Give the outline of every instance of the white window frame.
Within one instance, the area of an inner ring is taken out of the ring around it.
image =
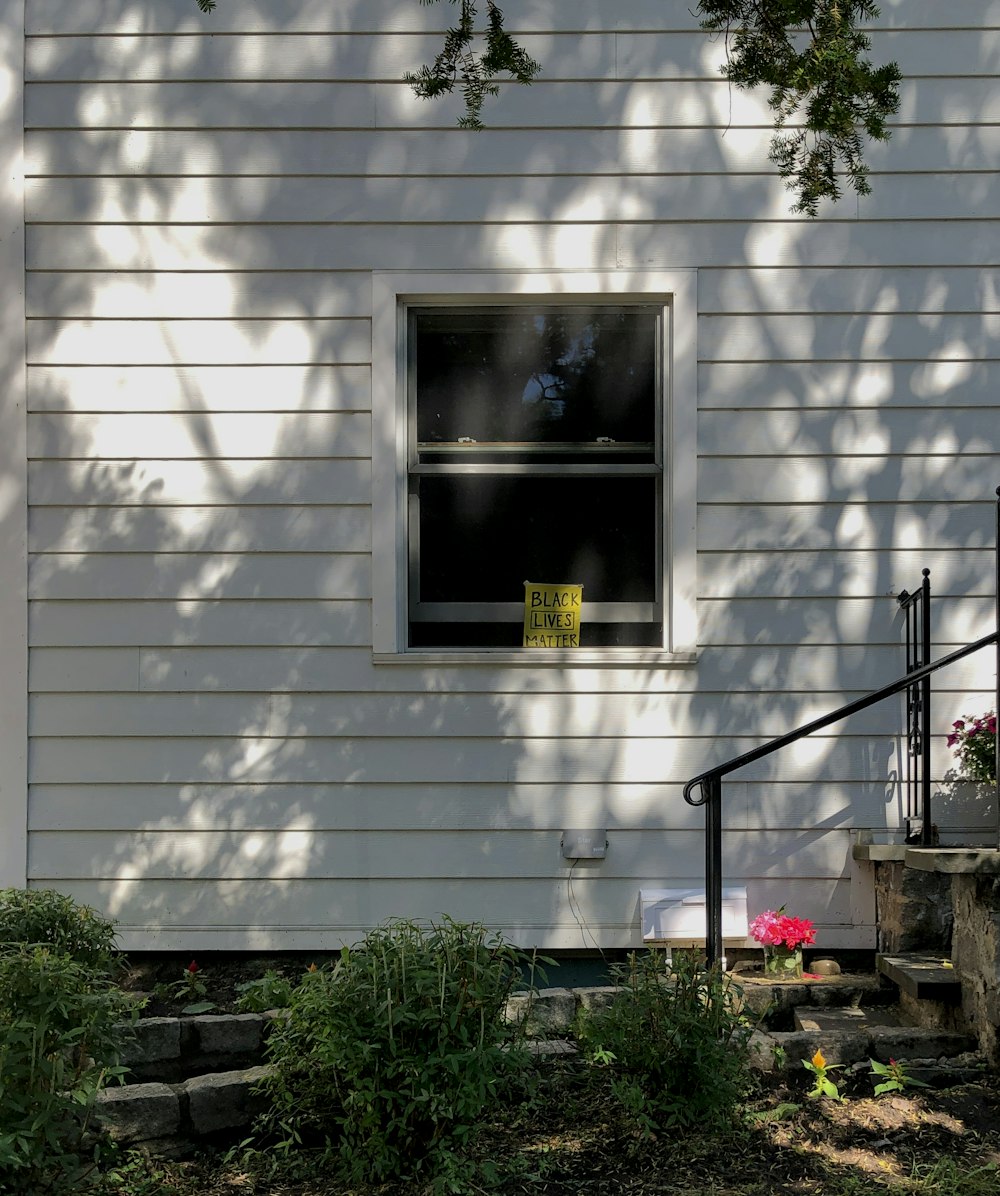
[[[372,280],[372,439],[373,657],[376,663],[474,663],[587,665],[623,663],[659,665],[692,663],[696,658],[697,626],[695,533],[696,512],[697,276],[694,270],[652,271],[611,270],[592,272],[374,272]],[[663,305],[662,359],[663,561],[663,641],[659,647],[598,647],[573,649],[501,648],[408,648],[408,568],[407,519],[408,447],[407,310],[412,306],[500,305],[541,299],[549,303],[592,301],[597,304],[626,300]]]

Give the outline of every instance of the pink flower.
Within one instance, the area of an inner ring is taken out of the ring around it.
[[[766,946],[784,945],[791,950],[804,945],[812,945],[816,939],[812,921],[785,914],[783,907],[777,911],[765,911],[757,916],[750,924],[749,929],[752,936],[755,940]]]

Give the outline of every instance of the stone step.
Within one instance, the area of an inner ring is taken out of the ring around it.
[[[974,1040],[966,1033],[939,1027],[926,1027],[907,1024],[893,1010],[849,1008],[801,1007],[795,1010],[795,1031],[824,1036],[864,1036],[866,1055],[886,1063],[890,1058],[907,1059],[951,1058],[974,1049]]]
[[[958,1003],[961,998],[961,975],[946,958],[939,954],[921,953],[901,953],[892,955],[878,955],[875,960],[878,972],[897,985],[901,992],[915,999]]]

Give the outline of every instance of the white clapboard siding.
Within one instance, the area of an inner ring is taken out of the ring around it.
[[[87,321],[31,320],[27,327],[27,355],[30,364],[260,364],[365,363],[370,361],[370,322],[366,320],[297,321],[233,321],[211,320],[133,321],[117,320]]]
[[[451,6],[400,0],[243,1],[202,16],[191,1],[35,0],[27,7],[26,98],[30,602],[30,874],[119,917],[128,948],[333,949],[390,915],[479,917],[545,949],[637,946],[639,887],[703,883],[703,814],[681,798],[688,777],[896,678],[904,665],[898,593],[931,569],[935,656],[991,629],[993,488],[999,483],[1000,275],[995,248],[1000,157],[1000,6],[992,0],[882,0],[871,55],[899,60],[905,78],[890,141],[865,148],[874,194],[824,205],[817,222],[798,215],[767,157],[771,118],[765,93],[734,92],[718,73],[725,39],[704,34],[688,6],[656,0],[521,0],[506,17],[546,69],[531,89],[503,84],[479,134],[456,128],[462,97],[419,102],[400,76],[436,52]],[[698,658],[685,666],[378,663],[371,657],[371,443],[371,298],[371,271],[616,270],[698,269],[698,394],[673,397],[698,409]],[[854,827],[898,831],[905,823],[904,701],[898,697],[747,769],[724,784],[726,879],[746,881],[752,910],[783,904],[816,921],[829,947],[874,946],[867,881],[849,859]],[[992,703],[992,651],[935,678],[932,772],[944,841],[981,834],[996,809],[950,779],[949,721]],[[574,868],[558,850],[567,826],[608,828],[609,857]]]
[[[972,359],[970,347],[961,341],[935,346],[936,358],[918,358],[901,362],[879,361],[850,362],[800,361],[789,363],[770,361],[703,363],[699,368],[701,410],[720,408],[783,408],[795,410],[813,407],[940,407],[953,400],[960,406],[993,407],[1000,383],[1000,360]],[[985,325],[990,317],[984,314],[980,318]]]
[[[371,316],[371,281],[368,272],[234,272],[118,273],[100,280],[81,272],[29,274],[25,283],[28,316],[53,319],[207,319],[220,318],[323,319]],[[925,315],[925,326],[933,329],[945,303],[950,315],[969,313],[978,317],[1000,312],[1000,268],[897,270],[846,267],[799,271],[738,268],[703,270],[699,276],[699,311],[704,315],[776,313],[801,315],[804,309],[865,315],[905,313]]]
[[[371,400],[370,367],[312,364],[260,366],[30,366],[27,381],[29,410],[134,412],[141,411],[283,411],[368,410]]]
[[[747,750],[831,709],[829,694],[812,699],[797,697],[792,713],[779,702],[769,705],[734,701],[721,710],[713,729],[708,729],[694,710],[679,707],[670,695],[638,698],[625,694],[547,694],[534,700],[530,695],[410,693],[376,694],[271,694],[264,712],[258,695],[207,693],[193,695],[156,693],[137,703],[132,695],[111,695],[94,704],[86,695],[58,694],[37,695],[31,707],[33,734],[57,739],[62,734],[106,736],[182,736],[220,734],[309,740],[315,737],[439,737],[445,727],[450,738],[550,739],[558,732],[569,738],[673,738],[698,745],[699,752],[717,757],[727,749],[716,744],[722,736],[741,739],[735,750]],[[855,740],[852,750],[862,750],[869,738],[898,734],[902,725],[900,703],[887,702],[810,738],[811,751],[827,753],[840,740]],[[215,718],[226,730],[214,731],[203,725],[202,718]]]
[[[32,838],[33,849],[43,856],[46,873],[97,879],[118,876],[141,876],[151,879],[251,879],[262,874],[284,879],[350,878],[376,881],[383,877],[421,879],[499,879],[516,873],[525,878],[556,879],[565,875],[570,865],[559,853],[560,831],[495,831],[410,832],[402,853],[397,832],[349,832],[320,836],[304,831],[268,832],[190,832],[183,834],[137,832],[126,837],[102,832],[39,832]],[[816,832],[798,837],[789,853],[787,837],[778,832],[742,831],[724,836],[722,865],[727,873],[772,878],[783,876],[790,857],[799,878],[838,878],[846,874],[850,855],[850,836],[845,830],[835,833]],[[607,859],[606,879],[685,871],[696,844],[696,832],[644,832],[617,831]],[[36,879],[38,865],[29,857],[29,878]]]
[[[400,776],[423,782],[456,783],[472,772],[480,781],[573,782],[582,779],[621,783],[683,781],[707,767],[704,747],[693,740],[653,738],[623,742],[610,738],[549,739],[397,738],[370,737],[362,739],[312,737],[307,741],[277,737],[127,737],[107,739],[67,736],[34,739],[32,778],[35,783],[150,783],[157,782],[198,783],[227,781],[288,783],[318,781],[334,785],[346,782],[388,783]],[[817,740],[779,757],[773,756],[746,766],[742,774],[753,780],[781,779],[803,781],[818,775],[858,782],[887,769],[895,758],[894,741],[886,736],[856,743],[843,739]],[[737,757],[757,744],[721,737],[715,742],[716,762]]]
[[[26,45],[25,78],[31,82],[122,80],[139,81],[231,81],[291,79],[327,82],[400,81],[405,73],[433,60],[441,50],[441,34],[329,32],[308,37],[292,34],[246,34],[236,37],[189,37],[181,41],[155,36],[126,36],[31,38]],[[614,77],[618,57],[633,37],[602,31],[567,37],[527,35],[522,42],[529,55],[545,60],[545,78]],[[720,45],[713,46],[693,21],[690,30],[663,38],[664,57],[658,77],[706,77],[718,73],[723,57]],[[205,22],[205,33],[210,33],[214,17]],[[970,37],[968,51],[976,49]],[[978,51],[985,57],[989,46]]]
[[[251,512],[242,506],[156,509],[129,507],[89,509],[76,507],[34,508],[29,517],[29,543],[31,552],[79,552],[83,550],[102,552],[365,552],[371,548],[370,511],[367,506],[302,506],[295,504],[275,508],[260,507]]]
[[[871,502],[955,501],[963,503],[974,497],[989,499],[995,475],[1000,475],[1000,463],[978,454],[958,455],[946,452],[920,455],[897,455],[891,471],[886,470],[885,457],[877,455],[840,458],[831,456],[707,457],[699,461],[698,492],[703,499],[732,503],[762,501],[770,503],[809,503],[856,499],[859,495]]]
[[[698,512],[698,544],[701,551],[808,550],[839,548],[874,550],[921,550],[927,552],[992,546],[996,510],[991,502],[883,504],[832,501],[827,503],[775,504],[744,504],[702,503]]]
[[[445,31],[451,20],[446,6],[416,6],[394,0],[341,0],[333,7],[325,0],[301,0],[289,14],[269,0],[243,0],[238,6],[220,7],[209,16],[202,15],[185,0],[160,0],[155,9],[137,11],[129,0],[78,0],[68,12],[60,0],[33,0],[25,16],[29,35],[182,33],[192,35],[294,31],[300,33],[349,32]],[[626,7],[617,0],[521,0],[508,16],[511,32],[584,32],[591,29],[688,30],[694,19],[688,5],[666,3],[662,0],[630,0]],[[980,0],[952,0],[945,6],[938,0],[882,0],[876,29],[974,29],[990,20],[1000,23],[993,6]]]
[[[671,218],[680,203],[694,205],[703,219],[751,218],[762,209],[780,216],[788,205],[782,180],[768,174],[746,175],[739,185],[720,191],[717,172],[698,175],[657,175],[617,179],[591,176],[410,178],[402,188],[397,178],[290,179],[277,189],[272,179],[188,179],[157,187],[144,180],[92,179],[39,179],[28,181],[25,196],[30,220],[41,223],[104,224],[359,223],[433,223],[466,221],[479,217],[498,223],[520,223],[526,220],[581,223],[604,220],[612,212],[619,221]],[[992,176],[924,178],[907,201],[930,209],[924,215],[962,203],[968,215],[978,215],[991,200]],[[906,193],[915,187],[891,177],[882,191]],[[858,206],[853,199],[842,205],[845,217],[854,216]]]
[[[27,217],[34,222],[89,224],[155,223],[166,224],[207,223],[427,222],[462,221],[479,214],[496,223],[520,223],[529,212],[533,219],[560,222],[594,221],[613,213],[619,222],[672,219],[680,203],[690,205],[702,219],[751,219],[762,211],[781,216],[790,206],[783,180],[772,174],[749,175],[721,190],[717,173],[612,178],[587,174],[516,178],[477,177],[411,178],[403,188],[395,178],[291,179],[276,189],[273,179],[175,179],[169,187],[153,186],[146,180],[37,178],[26,183]],[[877,174],[873,179],[873,194],[860,200],[847,196],[831,214],[882,219],[976,218],[996,205],[1000,196],[996,173],[945,173],[918,175]]]
[[[243,0],[237,7],[219,8],[207,17],[182,0],[160,0],[156,9],[137,13],[128,0],[79,0],[70,18],[57,0],[33,0],[26,26],[30,34],[181,33],[191,35],[246,33],[406,32],[430,30],[443,33],[452,23],[447,6],[416,6],[394,0],[341,0],[333,7],[324,0],[300,0],[292,13],[275,7],[273,0]],[[657,0],[631,0],[625,9],[618,0],[521,0],[509,19],[511,32],[537,31],[558,33],[613,29],[618,25],[629,28],[665,30],[690,30],[691,12]],[[981,0],[958,0],[952,7],[962,14]],[[929,0],[909,0],[918,9],[925,9]],[[944,22],[946,26],[963,24],[952,16]]]
[[[704,811],[683,801],[682,783],[630,784],[583,781],[569,787],[551,783],[347,783],[332,787],[310,783],[288,784],[32,784],[30,808],[31,829],[45,831],[216,831],[303,831],[317,833],[359,830],[403,832],[438,829],[545,830],[560,831],[568,825],[605,825],[610,830],[634,831],[643,829],[698,830],[704,826]],[[789,830],[862,826],[892,829],[902,825],[900,795],[893,787],[876,781],[815,783],[781,781],[749,782],[735,776],[726,779],[724,791],[724,825],[727,830]],[[977,795],[973,800],[990,809]]]
[[[134,553],[130,554],[70,553],[36,555],[29,569],[29,597],[53,599],[112,599],[169,598],[178,599],[331,599],[370,598],[370,554],[366,553],[252,553]]]
[[[136,456],[133,461],[105,462],[41,461],[29,463],[29,502],[34,506],[159,506],[223,505],[270,506],[287,504],[363,504],[371,502],[371,468],[369,460],[341,459],[334,461],[307,459],[297,462],[293,472],[282,459],[243,459],[207,462],[162,460]]]
[[[430,107],[405,82],[169,82],[33,83],[25,91],[25,128],[192,128],[360,128],[453,127],[465,108],[460,96],[440,98]],[[714,127],[721,131],[730,126],[768,125],[770,114],[766,94],[737,92],[722,77],[697,80],[569,82],[536,81],[531,87],[503,83],[489,107],[491,127]],[[996,123],[1000,105],[991,77],[959,77],[901,81],[899,125],[968,124],[972,113],[979,124]]]
[[[369,458],[371,454],[371,421],[368,413],[194,413],[181,411],[167,414],[103,413],[36,414],[28,416],[28,451],[29,459],[134,459],[137,446],[155,445],[157,452],[170,459],[255,459],[300,457],[319,458]]]
[[[280,139],[238,129],[33,129],[25,134],[26,171],[29,176],[153,176],[163,188],[165,176],[254,176],[279,180],[289,176],[317,175],[329,178],[366,174],[402,177],[456,175],[580,175],[579,131],[555,128],[544,131],[500,128],[488,124],[481,132],[457,128],[380,130],[374,142],[371,133],[353,130],[283,130]],[[586,165],[588,175],[619,176],[715,173],[765,175],[771,131],[768,125],[750,128],[657,128],[586,131]],[[872,171],[918,172],[995,170],[1000,160],[1000,130],[988,124],[969,123],[946,126],[913,126],[895,130],[890,140],[865,147]]]
[[[816,716],[899,676],[899,648],[860,675],[857,668],[842,672],[828,654],[837,650],[823,644],[802,650],[811,675],[802,683],[785,668],[788,646],[724,650],[725,662],[721,666],[708,648],[701,653],[712,669],[700,665],[697,677],[689,669],[667,669],[651,674],[649,668],[575,668],[562,671],[479,667],[429,669],[414,665],[373,669],[370,651],[346,647],[255,647],[249,652],[228,648],[41,648],[31,649],[28,682],[32,692],[77,693],[105,692],[182,693],[201,692],[348,693],[435,692],[527,694],[563,693],[631,693],[655,688],[658,693],[687,696],[729,694],[741,680],[759,681],[762,674],[770,686],[752,685],[753,702],[762,691],[771,703],[787,702],[791,725],[798,725],[803,694],[830,698]],[[993,683],[987,666],[964,663],[941,671],[935,691],[960,695],[957,702],[968,707],[992,701]],[[864,656],[890,651],[877,647]],[[863,655],[858,648],[852,661]]]
[[[823,267],[881,262],[883,266],[974,266],[987,252],[996,231],[989,219],[964,221],[826,222],[806,227],[805,219],[765,219],[749,227],[746,222],[675,221],[626,224],[575,223],[562,225],[536,224],[526,211],[523,225],[479,224],[408,226],[186,226],[178,229],[155,226],[106,226],[86,235],[70,225],[28,226],[26,237],[27,266],[33,270],[177,270],[202,268],[209,259],[221,269],[472,269],[524,267],[551,269],[734,267],[749,257],[768,267],[805,265]]]
[[[349,600],[251,601],[199,602],[146,599],[142,601],[34,601],[29,612],[29,644],[33,646],[139,646],[172,645],[293,646],[299,644],[327,646],[363,646],[371,642],[370,602]]]
[[[171,274],[117,274],[96,284],[94,277],[81,273],[33,274],[26,279],[26,304],[29,317],[56,319],[257,319],[261,318],[302,320],[371,317],[371,278],[366,272],[308,274],[197,271]]]
[[[492,877],[481,881],[410,879],[361,884],[331,878],[290,883],[279,880],[147,881],[125,877],[105,880],[60,879],[58,887],[82,903],[105,909],[120,921],[119,936],[124,950],[190,950],[224,940],[244,950],[276,949],[333,950],[362,938],[366,930],[405,909],[410,917],[437,918],[450,910],[461,909],[463,919],[496,925],[496,910],[503,908],[510,941],[528,947],[545,937],[555,949],[593,949],[592,934],[616,948],[634,945],[639,887],[664,887],[667,879],[658,871],[646,877],[601,881],[585,874],[574,876],[571,893],[566,875],[555,880]],[[832,947],[854,946],[859,938],[851,923],[851,883],[845,878],[739,878],[746,881],[750,909],[777,908],[783,901],[815,921],[824,943]],[[670,878],[670,884],[697,883],[698,872]],[[248,926],[247,910],[255,914]]]
[[[314,79],[347,81],[396,80],[440,53],[440,34],[327,32],[310,37],[291,34],[188,37],[181,43],[158,36],[31,37],[26,45],[25,78],[31,82],[116,80],[126,78],[133,81]],[[654,39],[643,33],[581,32],[571,38],[525,34],[520,40],[528,54],[544,61],[544,79],[607,78],[630,79],[710,78],[718,75],[725,60],[725,42],[700,30],[694,19],[687,28]],[[1000,30],[956,29],[944,44],[938,34],[916,30],[875,33],[872,57],[897,60],[905,77],[959,74],[989,74],[995,69]],[[214,18],[206,23],[205,34],[211,33]]]
[[[994,353],[992,325],[997,321],[979,314],[927,317],[916,314],[876,312],[862,315],[828,315],[819,322],[814,317],[784,313],[776,316],[728,315],[707,315],[699,323],[699,347],[702,360],[734,361],[775,360],[785,361],[826,359],[851,361],[896,360],[916,342],[922,342],[927,358],[946,354],[953,361],[961,351],[971,360]]]

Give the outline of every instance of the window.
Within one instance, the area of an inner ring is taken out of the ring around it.
[[[426,279],[378,275],[374,289],[373,386],[375,465],[374,599],[376,659],[401,653],[537,661],[548,657],[578,664],[606,657],[688,659],[693,646],[693,549],[694,461],[687,431],[693,420],[694,386],[682,393],[689,417],[678,419],[678,331],[689,337],[693,363],[693,309],[678,329],[678,278],[670,290],[623,289],[633,275],[610,275],[618,285],[572,292],[543,274],[521,278],[452,276],[425,290]],[[522,648],[524,581],[584,586],[579,649]],[[694,292],[690,275],[680,275],[686,298]]]

